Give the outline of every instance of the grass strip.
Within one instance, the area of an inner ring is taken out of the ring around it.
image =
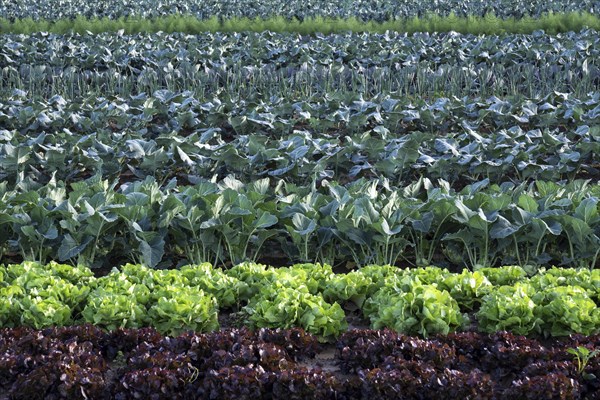
[[[538,18],[512,18],[504,19],[493,15],[460,17],[454,15],[444,16],[431,15],[406,19],[392,20],[380,23],[372,21],[362,21],[356,18],[342,19],[335,19],[319,17],[300,20],[295,19],[289,20],[283,17],[274,17],[266,19],[237,18],[221,19],[215,16],[209,19],[202,20],[192,16],[180,15],[171,15],[152,19],[136,17],[114,19],[77,17],[73,19],[50,20],[34,20],[30,18],[13,20],[0,19],[0,33],[27,34],[38,32],[47,32],[61,34],[70,32],[83,33],[121,32],[127,34],[155,32],[181,32],[191,34],[206,32],[285,32],[309,35],[349,32],[361,32],[382,33],[389,31],[412,33],[417,32],[448,32],[453,31],[465,34],[527,34],[541,29],[549,34],[577,31],[587,28],[600,30],[600,17],[596,14],[571,12],[573,13],[547,13]]]

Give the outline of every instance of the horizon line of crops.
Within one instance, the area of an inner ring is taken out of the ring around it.
[[[548,34],[562,33],[572,31],[579,31],[586,28],[600,30],[600,16],[586,12],[570,12],[568,13],[546,13],[539,17],[503,18],[491,14],[464,17],[451,14],[447,16],[429,15],[378,22],[372,21],[366,22],[354,17],[345,19],[317,17],[310,17],[300,20],[296,18],[288,19],[278,16],[266,18],[255,18],[237,17],[224,19],[214,16],[207,19],[200,19],[194,16],[178,14],[149,18],[133,16],[115,19],[78,17],[52,20],[26,18],[22,19],[12,19],[0,18],[0,33],[27,34],[46,32],[64,34],[70,32],[83,33],[122,32],[128,34],[162,32],[170,33],[179,32],[194,34],[205,32],[287,32],[307,35],[355,32],[383,33],[389,31],[410,33],[421,32],[455,32],[482,35],[513,33],[527,34],[542,29]]]

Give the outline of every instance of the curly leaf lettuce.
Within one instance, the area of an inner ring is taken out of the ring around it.
[[[323,339],[327,337],[337,336],[348,327],[345,318],[345,313],[337,302],[333,304],[328,303],[320,296],[311,294],[306,286],[295,288],[274,284],[262,289],[260,293],[251,299],[249,303],[244,309],[249,318],[249,322],[255,327],[262,328],[282,328],[287,329],[292,327],[299,326]]]
[[[113,330],[117,328],[138,328],[147,325],[148,321],[146,308],[138,303],[135,296],[107,291],[103,289],[93,291],[89,296],[87,304],[82,312],[83,321],[104,327],[109,330]]]
[[[409,291],[401,291],[392,287],[383,288],[367,301],[369,316],[373,329],[380,329],[386,327],[391,328],[399,332],[409,334],[420,334],[426,337],[431,334],[441,333],[446,334],[463,326],[468,322],[468,318],[460,313],[459,305],[446,290],[442,291],[431,285],[415,284]]]
[[[20,301],[21,316],[20,321],[23,325],[32,327],[36,329],[40,329],[52,326],[62,326],[69,325],[72,321],[71,308],[56,298],[26,297]]]
[[[218,311],[217,303],[214,297],[206,295],[202,290],[192,287],[177,287],[169,286],[160,291],[158,299],[148,310],[148,316],[154,327],[163,334],[175,336],[186,330],[192,330],[196,332],[205,332],[219,329],[217,310]]]
[[[533,301],[531,297],[535,292],[531,285],[522,283],[518,283],[513,286],[501,286],[489,294],[483,297],[481,307],[477,314],[477,318],[479,322],[479,330],[488,333],[493,333],[497,331],[508,330],[521,335],[527,335],[531,333],[541,333],[542,319],[538,317],[537,309],[538,305]]]
[[[549,289],[539,293],[533,296],[536,302],[541,305],[537,309],[538,316],[544,321],[542,325],[542,331],[545,336],[565,336],[575,333],[580,333],[586,335],[590,335],[598,333],[600,329],[600,311],[594,302],[583,288],[575,286],[562,286]]]

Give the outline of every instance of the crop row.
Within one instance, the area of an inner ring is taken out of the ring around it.
[[[196,185],[179,187],[173,182],[163,188],[151,178],[118,188],[96,178],[65,186],[60,182],[53,181],[38,190],[7,191],[5,184],[0,185],[0,246],[5,257],[17,256],[42,262],[53,260],[76,262],[94,267],[132,261],[151,266],[172,266],[181,262],[227,264],[268,257],[298,261],[319,261],[334,264],[351,260],[356,264],[394,264],[400,261],[420,265],[447,263],[457,266],[542,265],[550,262],[563,265],[593,267],[598,257],[600,236],[599,187],[579,180],[566,185],[540,181],[530,185],[492,184],[486,179],[456,192],[443,180],[435,184],[424,178],[402,189],[393,189],[384,181],[359,180],[346,187],[324,180],[319,187],[300,187],[280,181],[259,180],[246,185],[229,177],[218,183],[204,181]]]
[[[483,36],[428,33],[410,35],[388,32],[384,34],[350,33],[311,37],[294,34],[258,33],[150,34],[128,35],[113,33],[93,35],[59,34],[0,35],[0,94],[22,89],[34,98],[58,95],[69,98],[93,94],[99,96],[116,95],[125,96],[165,89],[176,92],[187,90],[204,99],[222,95],[243,99],[259,97],[264,101],[272,97],[304,97],[336,92],[347,94],[361,92],[368,96],[393,92],[398,98],[406,95],[431,97],[440,93],[457,96],[525,95],[529,97],[546,95],[554,91],[567,92],[580,97],[597,88],[600,75],[598,62],[600,37],[597,31],[586,30],[551,36],[538,31],[528,35]]]
[[[580,364],[571,352],[576,349],[582,357],[600,344],[599,337],[573,337],[545,346],[538,342],[504,333],[489,335],[466,333],[442,336],[429,340],[395,334],[389,331],[351,331],[342,335],[336,343],[336,350],[328,368],[318,367],[321,348],[315,338],[299,329],[285,330],[262,329],[256,332],[236,329],[207,334],[187,333],[174,338],[162,336],[152,329],[132,329],[107,332],[88,325],[39,331],[21,328],[0,330],[0,392],[6,393],[9,399],[41,399],[45,397],[77,399],[141,398],[166,399],[209,398],[234,399],[325,399],[329,398],[348,399],[444,399],[471,398],[492,399],[513,397],[521,399],[597,399],[600,367],[597,357]]]
[[[278,98],[266,103],[215,98],[204,103],[188,92],[176,93],[162,90],[128,98],[90,98],[77,102],[55,96],[47,101],[30,101],[21,92],[0,103],[0,178],[12,188],[18,185],[33,189],[53,179],[71,183],[96,175],[123,183],[152,176],[164,184],[175,177],[180,184],[196,183],[203,178],[233,176],[246,182],[266,177],[279,178],[298,185],[310,185],[313,181],[325,179],[348,182],[362,177],[388,179],[392,186],[401,186],[424,175],[433,180],[444,179],[457,188],[488,177],[494,182],[599,178],[600,146],[600,91],[578,99],[560,93],[533,99],[513,98],[443,98],[409,101],[382,95],[367,100],[357,95],[346,97],[330,95],[319,101],[315,98],[298,102]]]
[[[417,3],[405,0],[392,2],[381,0],[374,1],[360,0],[323,0],[292,1],[272,0],[258,2],[247,0],[230,1],[226,3],[216,0],[203,1],[199,0],[164,0],[157,4],[150,0],[135,1],[131,0],[101,0],[83,3],[71,0],[56,2],[49,0],[44,0],[34,6],[24,1],[3,2],[0,8],[0,16],[7,18],[27,18],[52,20],[61,19],[72,19],[78,16],[119,18],[125,16],[141,16],[149,18],[177,14],[193,15],[202,19],[218,16],[222,18],[234,18],[238,17],[263,18],[279,15],[288,18],[326,17],[335,18],[348,18],[355,17],[364,20],[384,21],[397,18],[420,16],[429,13],[441,15],[453,14],[462,16],[479,15],[490,13],[507,18],[519,18],[525,16],[538,17],[549,12],[582,12],[597,13],[600,8],[600,3],[596,0],[556,0],[550,1],[534,0],[528,1],[496,0],[483,3],[478,1],[443,0],[432,3]]]
[[[452,273],[447,270],[433,267],[402,270],[391,266],[369,266],[344,274],[334,274],[330,265],[298,264],[291,267],[268,268],[261,264],[243,263],[224,271],[207,264],[188,266],[175,270],[154,270],[138,265],[128,264],[96,279],[89,269],[51,263],[47,265],[26,262],[0,268],[0,326],[28,326],[36,328],[86,323],[109,329],[152,326],[164,334],[177,335],[185,331],[211,331],[219,328],[219,313],[235,310],[239,324],[257,328],[285,328],[300,327],[324,340],[338,336],[349,327],[342,305],[353,303],[374,329],[391,328],[398,332],[425,336],[469,329],[490,333],[507,330],[524,335],[565,336],[573,333],[594,334],[600,332],[600,274],[598,270],[552,268],[540,271],[529,279],[522,267],[483,268],[475,272]]]
[[[561,341],[543,345],[537,341],[514,336],[503,332],[491,335],[462,333],[439,336],[432,340],[425,340],[405,336],[387,331],[351,331],[343,334],[337,343],[339,362],[342,371],[349,374],[357,373],[365,386],[372,390],[369,397],[418,399],[431,398],[472,398],[497,399],[514,397],[521,399],[547,398],[561,399],[597,399],[598,385],[597,373],[600,363],[591,356],[593,348],[598,347],[598,337],[582,337],[577,335]]]

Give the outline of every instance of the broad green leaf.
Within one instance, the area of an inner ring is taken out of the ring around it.
[[[518,206],[528,212],[533,213],[537,212],[539,207],[538,204],[532,196],[524,193],[519,196],[518,202]]]
[[[429,211],[422,214],[420,219],[416,220],[411,220],[412,225],[415,230],[419,232],[426,233],[430,231],[434,216],[433,212]]]
[[[276,216],[267,212],[260,212],[260,215],[258,219],[253,222],[254,227],[257,229],[264,229],[270,227],[274,225],[278,222],[278,220]]]
[[[149,243],[144,240],[139,240],[139,251],[143,260],[144,264],[151,268],[155,267],[161,260],[164,254],[164,249],[165,243],[163,239],[157,236],[157,238],[153,240]]]
[[[489,232],[491,238],[496,239],[503,239],[516,233],[521,229],[521,226],[512,223],[502,216],[498,216],[498,218],[491,228]]]
[[[93,238],[88,236],[84,241],[80,243],[74,239],[71,235],[67,233],[64,237],[60,246],[58,249],[58,256],[60,261],[65,261],[69,259],[73,258],[77,256],[92,242]]]
[[[587,224],[595,222],[598,217],[598,199],[594,197],[590,197],[583,200],[578,206],[575,211],[574,216],[582,220]]]
[[[308,235],[316,230],[317,224],[315,220],[309,218],[302,214],[296,213],[292,218],[292,222],[294,226],[294,231],[300,235],[304,236]]]

